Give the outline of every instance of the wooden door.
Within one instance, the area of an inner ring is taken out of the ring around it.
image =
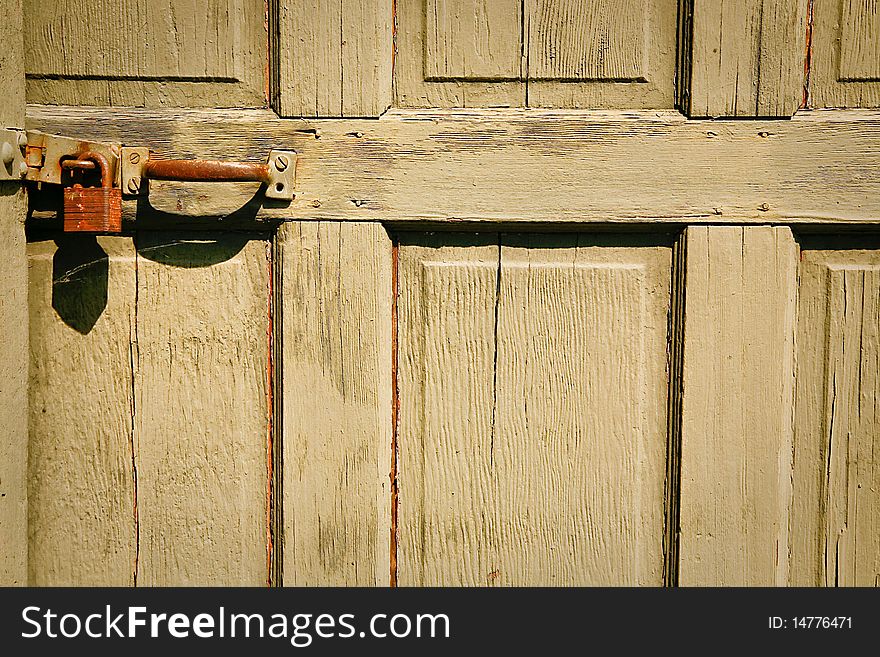
[[[880,134],[877,93],[880,27],[871,4],[834,0],[651,0],[409,0],[174,3],[24,0],[29,128],[152,149],[167,157],[261,160],[271,147],[297,151],[296,196],[290,204],[265,201],[256,185],[154,182],[147,198],[125,200],[123,236],[60,235],[52,199],[34,192],[28,228],[30,315],[28,578],[33,583],[363,585],[874,585],[880,576],[876,515],[877,372]]]

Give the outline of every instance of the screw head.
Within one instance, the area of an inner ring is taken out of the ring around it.
[[[289,163],[288,158],[284,155],[278,155],[275,160],[275,166],[278,171],[284,171],[288,167]]]
[[[18,145],[21,150],[25,149],[28,143],[26,134],[23,131],[18,133],[17,141]]]
[[[140,160],[140,155],[136,152],[132,152],[129,156],[129,160],[131,164],[138,164]]]
[[[28,166],[25,161],[21,161],[19,164],[19,177],[24,178],[26,175],[28,171]]]
[[[136,177],[132,177],[127,182],[127,191],[131,194],[136,194],[139,192],[140,184],[140,179]]]
[[[13,162],[14,158],[14,151],[12,147],[8,142],[4,142],[0,148],[0,157],[5,165],[9,166]]]

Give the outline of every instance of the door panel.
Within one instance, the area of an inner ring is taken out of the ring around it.
[[[27,86],[28,102],[71,105],[255,107],[266,106],[266,63],[267,41],[264,0],[218,0],[206,3],[193,0],[24,0]]]
[[[132,414],[134,407],[132,367],[135,335],[137,274],[133,241],[127,237],[58,236],[28,243],[31,334],[29,488],[29,584],[34,585],[132,585],[137,548],[132,431]]]
[[[401,415],[398,439],[400,500],[398,582],[411,585],[663,584],[667,426],[666,342],[671,280],[671,247],[634,238],[570,236],[465,236],[406,237],[400,246],[399,369]]]
[[[792,547],[792,581],[796,585],[876,586],[880,580],[880,456],[880,406],[880,242],[876,239],[822,239],[807,240],[801,260],[799,302],[797,391],[795,423],[793,527],[797,528]]]
[[[270,409],[268,391],[270,258],[266,241],[246,235],[219,234],[141,233],[138,238],[55,235],[34,236],[29,246],[31,352],[29,494],[30,582],[39,585],[217,584],[265,585],[268,575],[268,439]]]
[[[813,10],[812,49],[810,77],[810,105],[814,107],[858,107],[867,108],[880,106],[880,5],[874,0],[827,0],[815,3]]]
[[[397,59],[395,65],[395,104],[401,107],[496,106],[658,108],[673,107],[677,4],[675,0],[655,0],[645,3],[628,0],[605,0],[596,3],[579,0],[533,0],[510,2],[455,0],[400,0],[397,4]]]

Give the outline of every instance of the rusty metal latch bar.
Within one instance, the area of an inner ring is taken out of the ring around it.
[[[136,196],[144,193],[144,180],[161,180],[187,182],[260,182],[266,185],[265,196],[271,199],[290,201],[294,198],[296,162],[296,153],[292,151],[271,150],[266,163],[256,163],[209,160],[169,160],[152,158],[148,149],[123,147],[121,157],[121,186],[124,194]]]
[[[23,180],[36,183],[63,184],[63,173],[74,169],[89,171],[97,168],[95,162],[81,158],[82,152],[96,153],[106,159],[112,176],[113,186],[120,189],[125,196],[139,196],[149,193],[145,180],[170,180],[186,182],[258,182],[265,184],[265,196],[270,199],[289,201],[295,197],[296,152],[287,150],[271,150],[266,163],[204,160],[182,160],[156,159],[145,147],[129,147],[114,143],[93,142],[39,132],[9,129],[0,131],[0,180]]]

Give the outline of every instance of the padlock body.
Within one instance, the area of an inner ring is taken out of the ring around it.
[[[63,191],[63,227],[65,231],[78,232],[93,232],[118,233],[122,231],[121,190],[117,188],[91,187],[83,187],[76,185],[71,187],[65,187]]]

